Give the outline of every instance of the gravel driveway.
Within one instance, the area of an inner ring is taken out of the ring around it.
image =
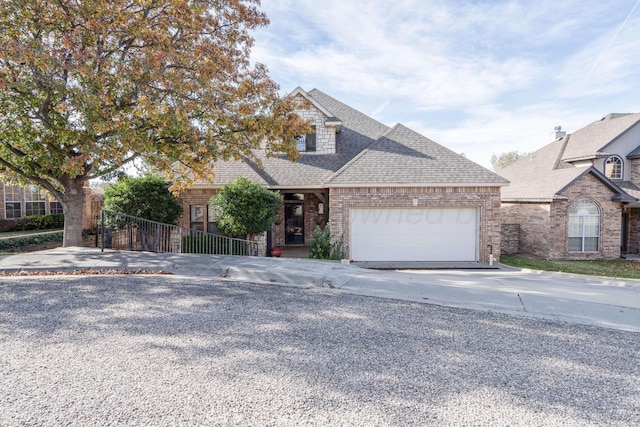
[[[372,425],[640,425],[640,334],[350,295],[326,288],[311,289],[161,276],[93,276],[79,277],[0,278],[0,425]]]

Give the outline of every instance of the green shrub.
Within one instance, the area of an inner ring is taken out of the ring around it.
[[[33,245],[40,244],[57,241],[61,241],[63,238],[63,232],[28,237],[19,237],[11,238],[0,240],[0,250],[4,250],[16,248],[29,245]]]
[[[64,228],[64,214],[52,214],[48,215],[37,215],[21,217],[16,220],[16,225],[14,230],[22,231],[31,230],[38,230],[59,229]]]
[[[331,240],[330,229],[328,225],[322,229],[318,226],[315,227],[309,241],[311,246],[310,249],[310,253],[309,257],[313,259],[325,259],[338,260],[346,258],[346,247],[344,244],[344,236],[341,234],[332,244]]]
[[[325,226],[324,230],[317,226],[316,226],[313,231],[312,235],[309,240],[310,246],[310,252],[309,257],[313,259],[328,259],[330,258],[332,246],[330,240],[330,231],[328,226]]]
[[[105,197],[103,209],[113,211],[162,223],[175,224],[182,212],[181,206],[178,198],[169,192],[169,184],[165,182],[163,178],[155,176],[147,176],[136,178],[127,178],[106,188],[104,193]]]
[[[263,187],[259,184],[251,182],[249,179],[239,176],[231,183],[224,186],[217,195],[211,198],[209,203],[217,208],[218,214],[218,228],[221,232],[231,236],[245,236],[249,234],[261,234],[270,229],[281,208],[282,201],[280,195]]]

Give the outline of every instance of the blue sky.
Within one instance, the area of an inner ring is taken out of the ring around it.
[[[512,151],[529,152],[546,145],[555,126],[561,125],[566,132],[572,132],[612,112],[640,112],[640,0],[593,1],[589,0],[485,1],[479,0],[263,0],[261,8],[270,18],[272,24],[254,32],[253,60],[266,64],[284,94],[300,86],[305,90],[318,89],[390,126],[401,123],[489,168],[491,154]]]

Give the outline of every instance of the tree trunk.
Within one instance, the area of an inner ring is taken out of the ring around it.
[[[63,205],[64,213],[64,226],[63,247],[83,246],[82,232],[83,230],[83,221],[84,201],[85,197],[84,190],[84,181],[76,180],[69,180],[64,187]]]

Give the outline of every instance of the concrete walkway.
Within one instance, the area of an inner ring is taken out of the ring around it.
[[[279,283],[323,288],[332,292],[340,292],[491,311],[595,325],[636,332],[640,332],[640,281],[602,278],[587,276],[513,269],[499,265],[497,270],[423,270],[389,271],[370,270],[334,262],[286,258],[240,257],[185,254],[164,254],[114,251],[91,248],[60,248],[49,250],[0,257],[0,273],[12,273],[33,271],[116,270],[149,270],[200,278],[212,277],[255,282]]]

